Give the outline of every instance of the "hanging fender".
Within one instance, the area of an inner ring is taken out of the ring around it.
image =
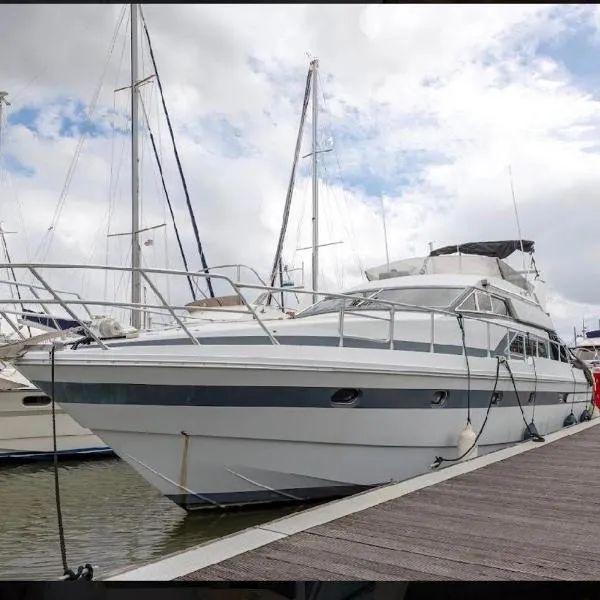
[[[600,369],[593,369],[592,373],[594,381],[593,402],[596,407],[600,409]]]

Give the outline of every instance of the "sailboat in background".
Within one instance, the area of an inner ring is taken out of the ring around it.
[[[262,320],[279,320],[291,317],[297,312],[298,306],[286,306],[286,300],[294,291],[303,289],[303,284],[295,285],[290,273],[300,270],[304,279],[304,268],[292,269],[283,263],[283,253],[303,138],[309,103],[312,93],[312,151],[303,158],[312,157],[312,240],[310,248],[312,252],[312,288],[315,292],[314,301],[319,288],[319,247],[329,244],[319,244],[319,233],[318,154],[330,150],[319,150],[318,145],[318,76],[319,60],[313,59],[310,63],[307,75],[301,114],[281,225],[273,263],[267,284],[253,268],[242,265],[224,265],[223,267],[233,267],[237,269],[239,283],[241,268],[249,270],[263,287],[278,285],[287,290],[278,294],[263,292],[252,304],[252,309],[245,306],[241,297],[236,295],[217,298],[198,300],[188,304],[192,325],[198,320],[213,322],[253,320],[252,310],[256,310]],[[237,314],[231,312],[231,307],[242,309]],[[213,272],[222,267],[210,267]],[[207,307],[211,307],[211,312],[203,311]],[[296,294],[296,303],[302,303]]]
[[[11,366],[6,366],[0,372],[0,460],[20,461],[47,460],[53,457],[50,398]],[[48,342],[58,339],[64,343],[89,339],[84,330],[91,331],[101,340],[129,339],[136,336],[146,323],[146,313],[133,309],[131,326],[124,326],[110,317],[94,317],[84,305],[88,318],[82,321],[54,316],[36,290],[43,290],[42,286],[17,282],[13,271],[11,280],[0,281],[6,288],[16,292],[15,304],[19,304],[22,292],[28,292],[31,297],[39,300],[42,312],[31,310],[23,302],[18,318],[12,319],[5,312],[0,313],[13,332],[3,340],[3,346],[23,339],[22,329],[46,332],[37,338],[41,342],[46,333]],[[265,292],[247,306],[239,296],[216,296],[208,279],[208,294],[201,298],[196,297],[197,288],[192,290],[193,300],[187,304],[188,316],[181,320],[187,324],[253,320],[257,310],[262,320],[279,320],[291,317],[294,311],[285,310],[283,291],[279,302],[271,292]],[[132,186],[132,272],[131,294],[133,304],[141,304],[142,286],[138,270],[141,265],[141,249],[139,235],[146,230],[141,229],[139,205],[139,85],[137,67],[137,5],[132,6],[131,42]],[[316,159],[317,69],[318,63],[315,59],[310,65],[303,109],[281,232],[271,278],[272,286],[278,273],[280,285],[290,291],[303,286],[294,286],[288,276],[288,269],[282,263],[282,252],[307,108],[307,102],[312,80],[313,106],[313,211],[317,211]],[[113,454],[112,450],[98,437],[80,425],[57,405],[56,413],[58,454],[62,457],[95,457]],[[173,145],[199,250],[204,272],[209,272],[200,242],[175,143],[172,136]],[[257,279],[258,284],[266,287],[266,283],[253,268],[241,264],[212,266],[211,273],[228,268],[236,269],[238,282],[243,268]],[[318,264],[314,263],[317,250],[316,225],[313,218],[313,289],[318,287]],[[0,135],[2,131],[3,109],[11,104],[7,101],[7,92],[0,94]],[[1,229],[0,235],[7,264],[12,264],[4,233]],[[163,98],[163,106],[170,130],[169,116]],[[180,242],[183,261],[187,269],[187,261]],[[154,63],[156,78],[161,89],[160,79]]]
[[[51,414],[51,400],[46,394],[37,388],[14,368],[4,363],[0,363],[0,463],[26,462],[52,459],[54,455]],[[59,406],[56,406],[57,449],[59,458],[94,458],[110,456],[114,453],[100,438],[81,426]],[[13,329],[13,336],[3,335],[2,344],[11,343],[15,335],[20,336],[20,329],[6,313],[1,312],[2,321]],[[0,92],[0,138],[3,132],[4,109],[9,105],[6,92]],[[7,264],[11,263],[4,228],[0,224],[0,239]],[[5,287],[16,291],[18,297],[21,284],[17,284],[13,273],[13,280],[2,281]]]

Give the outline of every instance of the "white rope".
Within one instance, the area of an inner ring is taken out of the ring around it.
[[[34,254],[33,260],[37,260],[38,256],[47,256],[54,237],[54,233],[63,211],[67,196],[83,146],[87,136],[87,132],[83,131],[80,136],[77,144],[74,156],[68,168],[66,179],[53,215],[51,223],[42,239],[38,248]],[[126,7],[123,7],[122,11],[110,45],[108,53],[100,79],[92,97],[89,107],[87,118],[90,119],[94,116],[102,87],[109,63],[112,56],[119,32],[125,15]]]
[[[355,234],[350,216],[349,206],[349,202],[344,185],[342,174],[342,170],[338,152],[334,143],[332,153],[335,158],[335,163],[337,167],[338,179],[340,185],[343,203],[342,201],[339,206],[344,206],[345,210],[338,210],[341,217],[342,224],[346,231],[347,238],[350,242],[350,246],[354,255],[355,260],[361,275],[364,279],[364,267],[357,247],[354,242],[357,238]],[[325,93],[325,88],[320,73],[316,73],[319,79],[319,85],[323,102],[325,109],[325,119],[330,129],[331,136],[333,139],[333,124],[331,119],[329,105]],[[334,193],[334,197],[337,195]]]

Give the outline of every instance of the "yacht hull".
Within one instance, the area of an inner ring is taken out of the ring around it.
[[[90,349],[57,353],[55,387],[58,399],[72,417],[96,433],[151,484],[186,510],[233,507],[278,502],[305,501],[342,496],[373,486],[414,477],[427,472],[436,457],[455,458],[458,439],[469,414],[474,428],[478,432],[486,416],[495,382],[497,359],[471,357],[469,386],[463,356],[367,349],[270,346],[248,348],[243,346],[179,348],[176,359],[154,348],[138,349],[135,355],[123,348],[105,351]],[[575,373],[568,364],[537,359],[535,370],[524,360],[509,361],[519,395],[520,406],[507,370],[502,365],[496,388],[503,394],[498,404],[490,406],[488,420],[479,441],[479,454],[523,441],[526,425],[533,420],[541,435],[562,429],[565,418],[572,412],[578,421],[590,400],[590,389],[581,371]],[[19,362],[21,371],[42,389],[49,391],[47,354],[33,352]],[[358,401],[348,407],[331,401],[337,390],[360,389]],[[443,407],[431,402],[439,391],[449,392]],[[529,402],[535,390],[535,403]]]

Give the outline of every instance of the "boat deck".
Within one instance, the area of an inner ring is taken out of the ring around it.
[[[114,580],[139,579],[173,579],[189,581],[251,580],[596,580],[600,571],[600,470],[597,465],[600,454],[600,418],[546,436],[546,443],[528,442],[398,484],[384,487],[268,523],[110,578]]]

